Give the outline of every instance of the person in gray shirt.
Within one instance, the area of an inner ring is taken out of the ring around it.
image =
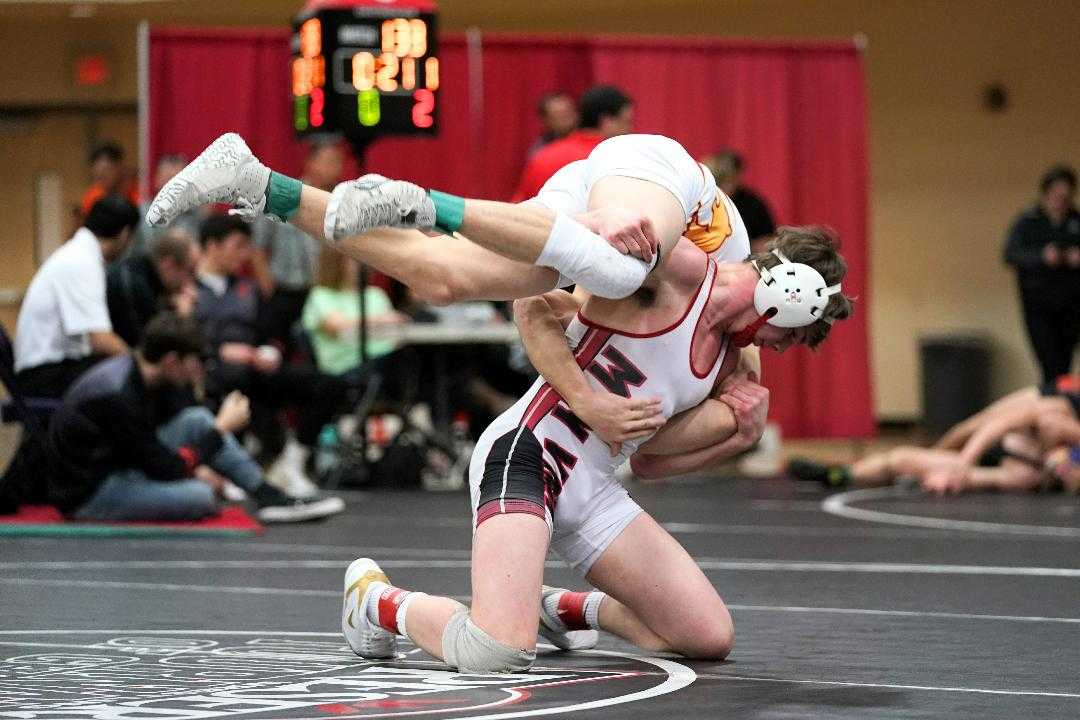
[[[320,242],[291,224],[274,222],[262,217],[253,226],[254,255],[252,261],[252,270],[264,300],[261,321],[265,337],[281,344],[288,356],[293,347],[292,330],[302,313],[305,302],[317,275]],[[343,151],[339,139],[330,136],[311,143],[305,163],[302,177],[306,183],[330,191],[342,179]]]

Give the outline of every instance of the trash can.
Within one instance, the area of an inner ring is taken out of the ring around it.
[[[991,342],[987,336],[979,333],[952,333],[920,337],[920,355],[922,379],[923,430],[932,437],[940,437],[952,426],[986,407],[990,400]]]

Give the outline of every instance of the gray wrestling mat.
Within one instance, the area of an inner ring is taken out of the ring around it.
[[[596,652],[564,653],[541,649],[534,671],[522,676],[473,676],[454,673],[407,645],[395,662],[369,663],[349,653],[338,633],[342,572],[357,554],[375,556],[398,585],[467,598],[469,520],[464,496],[393,492],[348,495],[349,511],[322,524],[272,528],[259,540],[5,538],[0,553],[0,718],[194,720],[217,718],[517,717],[648,718],[1077,718],[1080,707],[1080,502],[1060,495],[987,495],[943,500],[890,492],[833,496],[829,500],[814,488],[787,483],[713,480],[631,488],[638,501],[664,523],[699,561],[732,609],[736,626],[736,649],[724,664],[649,656],[605,636]],[[549,582],[583,588],[568,569],[551,560]]]

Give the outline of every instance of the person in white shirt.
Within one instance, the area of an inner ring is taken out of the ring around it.
[[[30,396],[60,398],[69,386],[87,369],[100,359],[127,351],[127,344],[112,331],[106,298],[106,265],[123,256],[139,218],[138,210],[124,198],[114,195],[98,200],[91,208],[84,223],[69,241],[56,250],[39,268],[28,288],[18,316],[14,345],[15,367],[19,392]]]

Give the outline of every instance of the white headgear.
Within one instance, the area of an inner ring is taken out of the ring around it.
[[[755,309],[771,325],[784,328],[794,328],[808,326],[821,319],[831,296],[841,291],[840,283],[828,287],[822,276],[814,267],[801,263],[793,263],[778,250],[774,249],[773,253],[781,263],[769,269],[752,262],[760,277],[755,289],[754,298]]]

